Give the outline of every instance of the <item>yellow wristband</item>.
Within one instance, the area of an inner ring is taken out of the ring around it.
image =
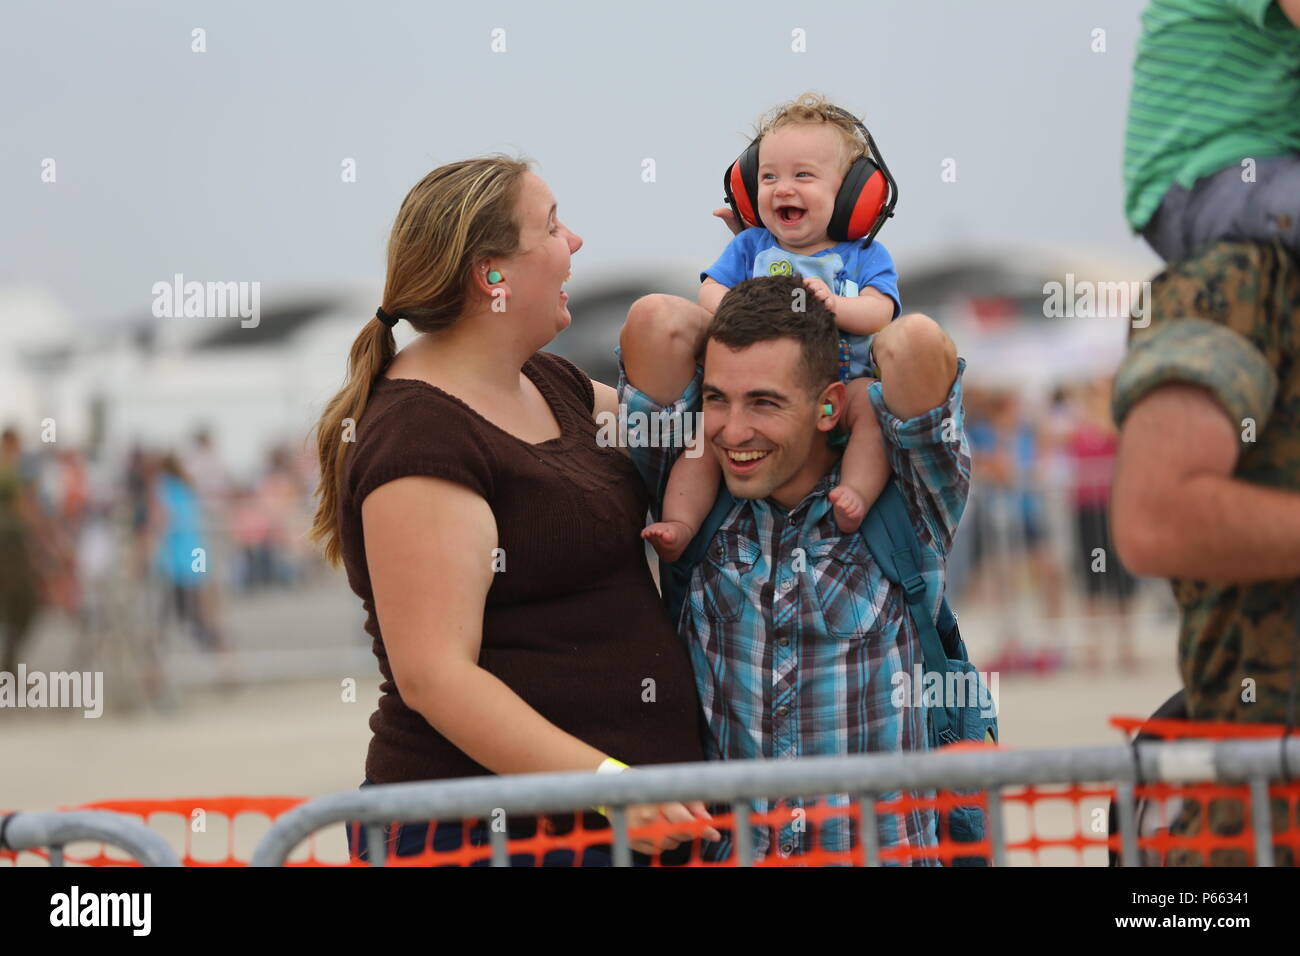
[[[630,769],[626,764],[613,758],[606,758],[596,769],[596,774],[620,773]],[[611,818],[607,807],[602,805],[592,808],[598,813],[607,819]]]

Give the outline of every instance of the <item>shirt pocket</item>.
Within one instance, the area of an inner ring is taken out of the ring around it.
[[[693,608],[715,622],[734,622],[739,620],[749,599],[749,577],[761,553],[758,543],[747,537],[732,531],[722,531],[715,535],[707,550],[705,558],[701,563],[701,594],[692,593],[690,598]]]
[[[808,572],[812,577],[814,592],[822,613],[828,635],[833,638],[852,639],[863,637],[875,621],[866,565],[867,555],[856,545],[860,537],[856,534],[821,540],[808,547]]]

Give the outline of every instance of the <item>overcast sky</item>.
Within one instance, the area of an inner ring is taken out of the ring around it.
[[[561,216],[587,243],[574,261],[575,281],[606,268],[664,261],[712,263],[728,235],[708,214],[721,198],[720,177],[759,114],[807,89],[820,90],[865,118],[900,184],[899,211],[880,237],[901,261],[935,246],[1007,241],[1075,246],[1129,259],[1148,255],[1122,221],[1121,154],[1127,92],[1141,5],[1131,0],[908,0],[597,3],[496,2],[478,7],[432,2],[10,2],[0,32],[0,286],[22,283],[51,289],[81,323],[148,315],[154,283],[180,272],[189,280],[261,281],[264,304],[279,290],[344,279],[382,280],[384,244],[400,199],[426,171],[444,162],[500,149],[532,156],[557,197]],[[341,182],[341,163],[356,160],[357,182]],[[56,182],[40,181],[45,159],[55,160]],[[946,159],[956,160],[956,183],[940,179]],[[794,30],[806,31],[806,53],[791,50]],[[655,160],[656,182],[641,181],[645,158]],[[205,31],[206,52],[192,52],[194,28]],[[492,52],[494,29],[504,30],[505,52]],[[1097,28],[1105,30],[1105,52],[1092,52]]]

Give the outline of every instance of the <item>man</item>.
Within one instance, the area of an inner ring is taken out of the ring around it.
[[[1112,505],[1113,536],[1122,562],[1137,575],[1169,577],[1182,612],[1178,659],[1192,720],[1284,723],[1296,697],[1297,629],[1300,612],[1300,264],[1278,243],[1221,242],[1170,266],[1151,283],[1148,327],[1130,332],[1129,352],[1115,379],[1112,410],[1121,431]],[[1242,830],[1242,808],[1234,801],[1217,801],[1211,806],[1215,832],[1230,834]],[[1196,812],[1189,810],[1174,829],[1186,835],[1197,832]],[[1242,865],[1245,855],[1215,851],[1210,862]],[[1286,810],[1275,802],[1274,828],[1283,826]]]
[[[15,428],[6,426],[0,434],[0,673],[16,674],[21,652],[28,638],[40,604],[40,582],[32,551],[35,534],[44,521],[31,477],[24,466],[20,435]]]
[[[832,313],[804,291],[797,276],[740,281],[722,300],[705,330],[704,367],[683,381],[663,361],[622,368],[618,395],[629,410],[675,422],[703,405],[703,437],[722,467],[729,492],[742,499],[726,518],[694,573],[679,627],[687,643],[706,720],[705,748],[710,759],[774,758],[925,749],[927,743],[925,709],[893,704],[896,674],[912,675],[923,656],[900,589],[887,581],[859,534],[840,534],[827,495],[839,481],[839,451],[826,442],[844,410],[845,386],[837,380],[839,340]],[[926,315],[903,315],[875,336],[873,349],[880,380],[870,391],[891,463],[927,554],[923,575],[935,583],[967,498],[971,460],[963,423],[961,373],[965,366],[947,335]],[[757,804],[756,811],[777,810],[775,852],[783,858],[819,849],[844,853],[853,846],[844,815],[818,827],[805,815],[813,800]],[[623,345],[636,336],[639,355],[679,354],[693,367],[698,331],[670,319],[682,311],[653,307],[653,298],[634,305],[623,331]],[[915,810],[879,818],[881,849],[936,846],[934,812]],[[660,447],[630,449],[658,509],[672,462],[682,450],[661,435]],[[766,828],[755,833],[755,855],[760,858],[772,849]],[[831,805],[848,807],[849,795],[832,795]],[[937,613],[941,587],[937,587],[931,613]]]

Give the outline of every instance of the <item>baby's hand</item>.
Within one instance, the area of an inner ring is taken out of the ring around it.
[[[720,219],[729,228],[733,235],[737,235],[746,228],[743,222],[739,221],[733,210],[729,207],[722,207],[713,211],[712,215]]]
[[[825,307],[834,313],[838,303],[838,297],[834,295],[824,281],[815,277],[804,277],[803,283]]]

